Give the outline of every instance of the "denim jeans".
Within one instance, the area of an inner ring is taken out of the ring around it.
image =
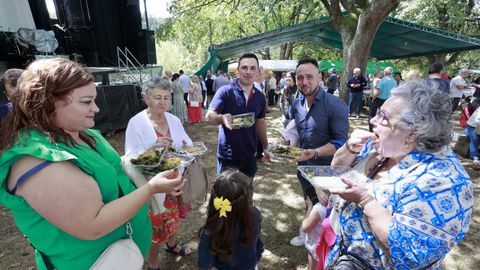
[[[355,109],[355,115],[358,116],[360,115],[361,110],[362,106],[363,92],[350,92],[349,97],[349,106],[350,114],[352,114]]]
[[[257,163],[256,156],[252,156],[254,157],[244,159],[230,160],[228,159],[218,158],[217,167],[217,174],[219,175],[224,171],[231,168],[235,168],[253,179],[256,173],[257,169]]]
[[[470,155],[471,159],[478,158],[479,156],[479,150],[478,152],[479,143],[478,145],[479,137],[480,135],[477,133],[473,127],[466,125],[468,126],[464,129],[464,133],[468,136],[470,143],[469,142]]]

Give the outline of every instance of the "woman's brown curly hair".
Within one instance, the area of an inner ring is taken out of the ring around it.
[[[56,126],[54,122],[55,108],[55,102],[64,98],[68,95],[75,89],[94,82],[94,78],[84,67],[70,60],[58,58],[51,58],[37,60],[31,63],[18,80],[17,89],[12,101],[13,108],[11,113],[7,116],[1,136],[0,141],[0,152],[11,146],[22,130],[27,129],[34,129],[46,133],[53,142],[61,141],[68,144],[72,138],[61,128]]]

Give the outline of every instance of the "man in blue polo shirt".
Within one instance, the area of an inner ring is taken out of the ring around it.
[[[219,88],[212,100],[206,115],[207,122],[212,125],[219,125],[218,142],[218,165],[217,170],[218,174],[229,168],[236,168],[253,179],[256,173],[257,167],[256,160],[257,140],[257,136],[264,147],[268,146],[265,118],[265,97],[259,90],[254,88],[254,80],[259,70],[258,58],[254,54],[248,53],[240,57],[238,67],[239,78],[234,80],[230,83]],[[232,129],[232,116],[253,112],[255,121],[254,126],[236,129]],[[265,152],[262,160],[266,161],[270,160],[269,152]]]
[[[300,148],[304,149],[302,155],[299,160],[298,165],[330,165],[334,154],[338,148],[344,144],[348,137],[349,121],[348,122],[349,110],[345,102],[337,97],[323,91],[319,85],[321,80],[321,75],[318,68],[318,63],[315,59],[307,58],[299,61],[297,65],[296,74],[297,88],[303,95],[294,101],[290,109],[291,119],[294,119],[299,136]],[[304,192],[304,197],[308,197],[314,205],[319,202],[315,190],[311,184],[297,170],[297,176]],[[303,246],[304,242],[304,235],[301,231],[300,235],[292,239],[290,243],[296,246]]]

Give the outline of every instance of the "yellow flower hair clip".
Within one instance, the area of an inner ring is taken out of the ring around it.
[[[221,216],[227,217],[226,211],[227,212],[231,212],[232,208],[230,201],[227,199],[223,199],[223,196],[219,197],[221,198],[215,197],[214,200],[214,206],[217,211],[219,211],[219,217],[223,217]]]

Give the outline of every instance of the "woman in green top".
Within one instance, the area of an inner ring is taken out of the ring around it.
[[[159,174],[151,179],[148,183],[137,190],[122,170],[118,154],[98,132],[88,129],[94,127],[94,116],[99,110],[95,103],[96,91],[92,76],[81,66],[71,61],[63,59],[44,59],[33,62],[22,75],[18,83],[18,94],[13,101],[13,113],[8,116],[6,127],[0,139],[0,203],[11,210],[18,227],[36,249],[36,260],[39,269],[46,269],[45,263],[50,262],[57,269],[88,269],[111,243],[128,236],[124,224],[130,221],[133,231],[132,237],[144,256],[148,253],[151,237],[151,225],[147,215],[147,208],[145,204],[154,193],[163,192],[181,193],[181,176],[171,171]]]

